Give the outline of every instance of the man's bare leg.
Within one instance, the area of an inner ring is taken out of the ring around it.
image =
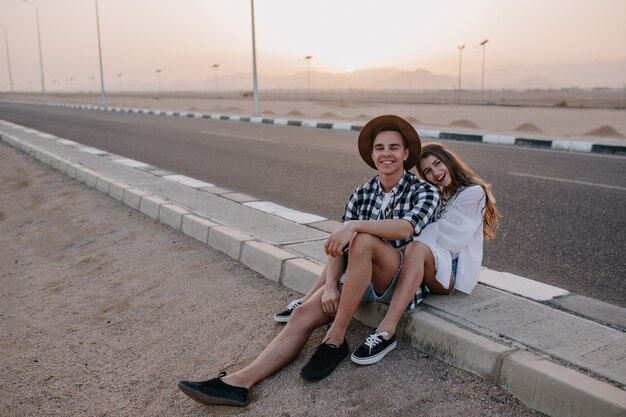
[[[309,300],[295,310],[284,328],[261,353],[254,361],[244,368],[222,378],[225,383],[235,386],[248,388],[276,372],[294,359],[308,340],[312,332],[318,327],[330,321],[329,317],[324,314],[321,308],[321,298],[325,288],[321,287],[311,296]]]
[[[351,242],[346,277],[343,287],[338,311],[335,318],[324,339],[325,343],[338,346],[343,343],[349,322],[357,308],[370,281],[377,292],[383,293],[391,283],[394,275],[400,264],[400,255],[397,250],[376,236],[364,233],[357,233]]]

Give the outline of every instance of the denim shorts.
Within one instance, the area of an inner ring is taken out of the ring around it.
[[[453,280],[452,286],[452,290],[449,294],[453,294],[455,290],[456,282],[457,271],[458,263],[458,257],[453,259],[451,264],[452,276],[452,282]]]

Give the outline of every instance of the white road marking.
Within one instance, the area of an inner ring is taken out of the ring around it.
[[[523,277],[509,273],[496,271],[483,267],[480,274],[479,282],[486,285],[511,293],[539,301],[548,301],[556,297],[567,295],[570,293],[566,290]]]
[[[122,158],[120,159],[115,159],[114,161],[121,164],[126,165],[130,167],[136,168],[149,166],[149,165],[142,162],[127,158]]]
[[[92,147],[81,147],[83,148],[78,148],[82,151],[95,155],[103,155],[108,153],[108,152]]]
[[[268,139],[246,136],[236,135],[223,134],[225,133],[203,130],[201,130],[200,133],[207,134],[216,135],[224,137],[230,137],[240,139],[251,140],[270,143],[277,143],[280,141],[276,140]]]
[[[191,177],[186,176],[177,174],[173,175],[169,175],[162,177],[165,179],[183,184],[193,188],[206,187],[213,187],[214,185],[206,182],[195,179]]]
[[[326,220],[326,218],[292,209],[277,204],[272,202],[261,201],[244,203],[243,205],[247,206],[266,213],[275,215],[300,224],[306,224]]]
[[[571,183],[575,184],[592,186],[596,187],[626,191],[626,187],[622,187],[604,184],[583,181],[563,179],[559,178],[549,177],[529,174],[510,172],[510,175],[533,178],[537,179],[541,179],[560,182]]]

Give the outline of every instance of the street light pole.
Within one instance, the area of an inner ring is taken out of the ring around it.
[[[118,82],[119,80],[119,91],[121,95],[122,89],[122,79],[123,73],[117,73],[117,75],[119,79]]]
[[[212,66],[214,69],[214,77],[215,93],[217,97],[218,87],[217,73],[219,66],[219,64],[213,64]]]
[[[157,75],[158,89],[157,99],[160,99],[161,93],[161,79],[160,75],[162,71],[162,69],[156,69],[156,71],[155,71]]]
[[[44,66],[43,64],[42,51],[40,31],[39,17],[38,12],[38,8],[36,4],[26,0],[22,1],[35,7],[36,15],[37,30],[38,40],[39,51],[40,65],[41,81],[42,91],[43,103],[47,105],[47,100],[45,86]]]
[[[13,100],[14,96],[14,92],[12,76],[12,72],[11,65],[9,48],[8,37],[6,26],[3,25],[5,36],[6,51],[7,55],[8,69],[10,88],[11,94],[10,96]]]
[[[462,83],[461,85],[462,80],[461,76],[462,70],[462,54],[463,50],[465,47],[465,45],[461,45],[457,47],[459,51],[459,64],[458,85],[458,98],[457,100],[460,105],[461,101],[461,89]]]
[[[486,44],[488,43],[488,39],[486,39],[479,44],[482,48],[482,66],[481,87],[481,101],[484,100],[484,88],[485,68],[485,54]]]
[[[253,116],[259,116],[259,102],[258,93],[257,74],[256,57],[255,34],[255,29],[254,6],[254,0],[251,0],[251,6],[252,28],[252,41],[253,63]]]
[[[97,25],[98,46],[99,56],[100,71],[101,85],[101,104],[103,107],[107,107],[107,103],[104,84],[103,65],[102,55],[101,48],[100,29],[99,20],[99,15],[98,0],[95,0],[96,17]]]
[[[303,58],[307,61],[307,93],[309,97],[309,99],[311,99],[310,90],[310,62],[313,57],[314,56],[308,55]]]

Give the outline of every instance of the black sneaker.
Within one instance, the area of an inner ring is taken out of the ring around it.
[[[366,340],[351,356],[352,361],[360,365],[368,365],[373,364],[379,361],[389,352],[396,348],[397,343],[395,335],[388,339],[388,340],[384,338],[388,336],[388,332],[378,332],[374,331],[368,336]]]
[[[206,381],[196,382],[182,380],[178,382],[178,388],[185,394],[197,402],[207,405],[229,405],[242,407],[247,405],[248,389],[241,387],[232,386],[223,382],[221,378],[226,375],[226,372],[221,372],[218,377]]]
[[[300,370],[300,375],[303,379],[310,380],[318,380],[324,378],[330,374],[342,360],[344,358],[349,354],[349,349],[347,341],[344,338],[344,342],[338,347],[331,344],[321,344],[306,365]]]
[[[294,300],[288,304],[285,310],[279,313],[275,314],[274,319],[275,321],[280,322],[287,322],[293,311],[296,308],[302,304],[301,299],[298,299]]]

